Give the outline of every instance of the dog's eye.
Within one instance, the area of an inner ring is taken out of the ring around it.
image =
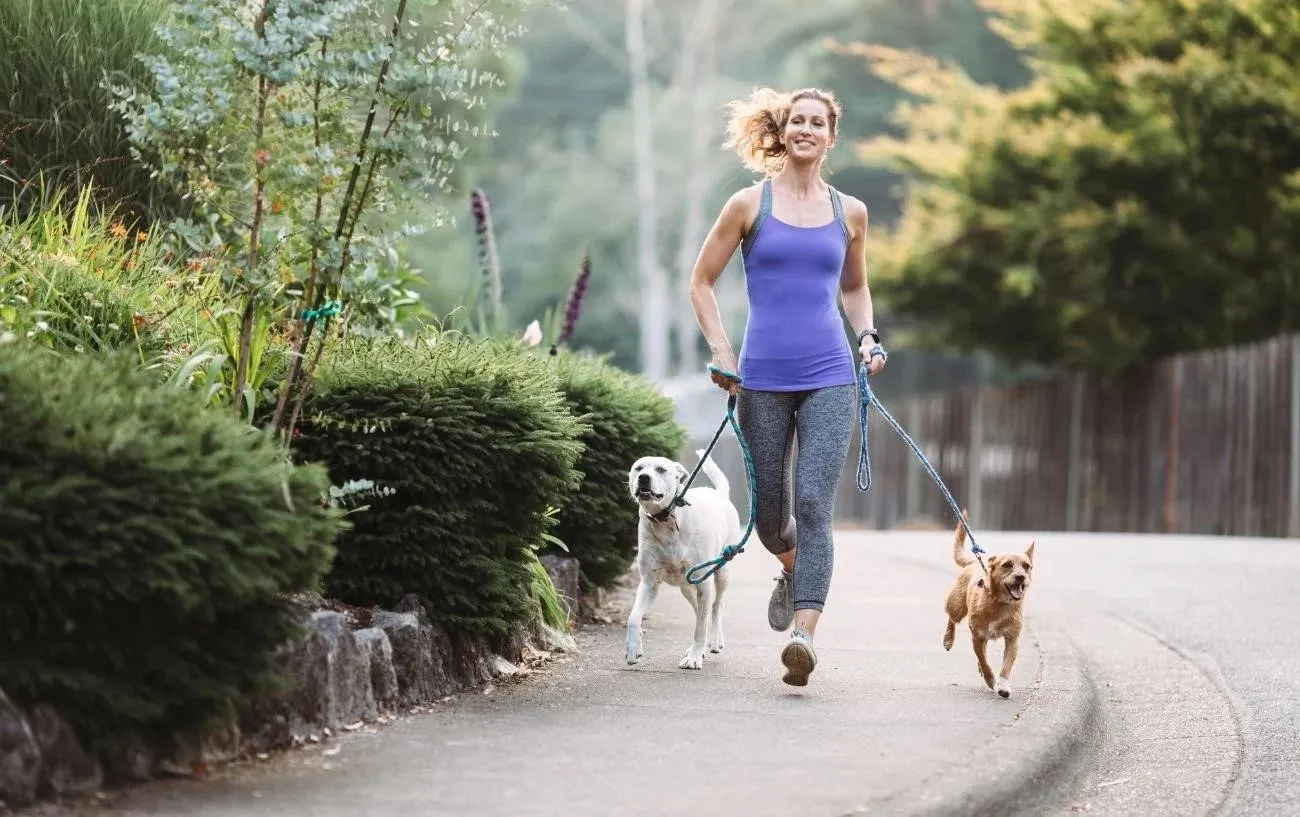
[[[666,473],[666,469],[664,467],[660,466],[655,469],[658,473],[662,474]]]

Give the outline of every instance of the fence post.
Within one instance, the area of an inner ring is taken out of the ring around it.
[[[1289,518],[1288,533],[1290,537],[1300,537],[1300,335],[1294,335],[1291,340],[1291,375],[1290,424],[1291,436],[1290,443]]]
[[[1180,402],[1183,358],[1175,356],[1170,362],[1171,373],[1169,391],[1169,415],[1166,458],[1164,513],[1164,527],[1166,533],[1176,533],[1178,528],[1177,513],[1179,490],[1180,430]]]
[[[979,382],[974,387],[971,408],[967,468],[967,507],[970,518],[987,528],[997,524],[992,520],[985,520],[982,516],[982,465],[984,416],[982,395],[984,391],[983,383]]]
[[[1066,531],[1075,531],[1080,529],[1080,510],[1082,471],[1082,454],[1081,449],[1082,435],[1083,404],[1085,380],[1084,375],[1077,373],[1072,378],[1070,394],[1067,465]]]
[[[1253,466],[1256,454],[1257,419],[1259,383],[1257,362],[1264,347],[1260,346],[1245,354],[1236,353],[1229,349],[1229,354],[1239,360],[1235,365],[1246,367],[1247,383],[1247,407],[1246,430],[1244,484],[1245,497],[1242,521],[1242,530],[1234,532],[1238,535],[1252,536],[1259,534],[1258,516],[1254,480],[1255,470]]]
[[[904,521],[914,521],[921,515],[922,469],[914,456],[906,456],[904,460],[904,498],[903,517]],[[921,396],[915,393],[908,396],[904,408],[907,427],[919,447],[924,451],[925,443],[922,426]]]

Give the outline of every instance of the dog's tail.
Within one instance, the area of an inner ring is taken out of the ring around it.
[[[963,508],[961,517],[962,521],[957,523],[953,548],[953,557],[957,566],[963,568],[973,563],[975,558],[966,553],[965,545],[966,541],[966,532],[965,527],[962,523],[967,519],[967,511]]]
[[[714,462],[711,456],[703,459],[702,469],[703,473],[707,476],[714,487],[722,494],[729,497],[730,486],[729,481],[719,466]],[[702,448],[696,450],[697,457],[704,457],[705,452]]]

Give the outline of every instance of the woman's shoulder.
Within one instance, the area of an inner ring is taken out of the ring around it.
[[[841,200],[846,221],[851,225],[865,225],[868,220],[868,209],[866,203],[851,194],[835,189]]]
[[[727,206],[739,208],[756,213],[760,205],[763,182],[759,181],[751,185],[742,188],[732,193],[727,202]]]
[[[733,220],[737,223],[746,227],[756,219],[760,208],[762,181],[735,191],[729,196],[722,209],[722,215],[724,219]]]
[[[867,214],[867,205],[860,199],[850,194],[836,188],[836,190],[842,202],[846,216],[858,216],[865,217]]]

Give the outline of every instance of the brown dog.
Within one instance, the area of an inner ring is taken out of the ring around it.
[[[1000,554],[986,558],[987,575],[972,555],[965,553],[966,532],[963,525],[958,522],[953,549],[954,561],[962,570],[949,591],[945,605],[948,620],[943,640],[944,650],[950,650],[954,641],[956,625],[969,615],[969,626],[979,671],[986,684],[1002,698],[1010,698],[1009,676],[1017,656],[1020,637],[1023,625],[1023,601],[1032,579],[1034,547],[1033,541],[1024,553]],[[986,656],[988,641],[1003,638],[1003,660],[1000,675],[995,678]]]

